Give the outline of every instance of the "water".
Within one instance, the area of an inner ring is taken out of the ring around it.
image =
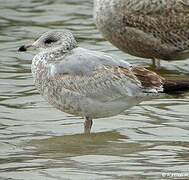
[[[50,29],[56,29],[69,28],[75,33],[81,46],[97,50],[113,53],[127,59],[132,63],[149,64],[150,60],[143,60],[123,54],[102,38],[93,23],[92,14],[92,1],[86,0],[0,0],[0,103],[0,180],[41,180],[86,179],[167,179],[174,175],[180,178],[189,179],[189,92],[182,95],[169,96],[164,98],[143,103],[139,106],[133,108],[118,116],[105,119],[94,120],[94,125],[92,131],[95,133],[88,137],[82,135],[83,129],[83,119],[60,112],[49,105],[40,97],[33,84],[30,68],[31,60],[34,54],[30,52],[26,53],[17,53],[18,47],[35,39],[42,33]],[[171,63],[163,62],[163,66],[167,69],[161,73],[172,78],[188,77],[189,60]],[[178,173],[176,174],[165,174],[167,173]]]

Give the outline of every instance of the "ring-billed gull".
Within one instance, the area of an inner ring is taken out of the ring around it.
[[[140,57],[153,59],[155,64],[155,59],[173,60],[177,60],[189,58],[189,0],[94,0],[94,16],[96,24],[98,28],[102,33],[106,39],[123,51],[132,55]]]
[[[154,96],[158,96],[163,91],[164,79],[155,73],[142,67],[135,67],[125,61],[111,55],[78,47],[75,39],[72,33],[67,30],[63,30],[59,31],[50,31],[44,34],[32,44],[20,47],[19,51],[25,51],[29,49],[35,49],[41,51],[32,59],[32,72],[35,82],[35,84],[41,95],[52,105],[58,109],[67,113],[72,114],[77,116],[81,116],[85,118],[85,133],[90,133],[93,118],[102,118],[116,115],[129,108],[137,104]]]

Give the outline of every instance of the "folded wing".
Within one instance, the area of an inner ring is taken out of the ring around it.
[[[137,67],[133,67],[128,63],[124,61],[117,59],[116,60],[110,56],[104,53],[99,53],[95,51],[91,51],[82,49],[74,50],[60,61],[56,63],[50,65],[50,79],[55,81],[60,84],[63,89],[69,91],[79,94],[86,97],[93,98],[97,99],[104,102],[109,101],[113,101],[117,99],[123,98],[127,96],[141,96],[147,92],[151,92],[156,93],[161,90],[162,85],[161,78],[156,74],[142,68]]]

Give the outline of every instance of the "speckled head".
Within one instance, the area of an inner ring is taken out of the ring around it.
[[[29,45],[24,45],[19,48],[19,51],[26,51],[30,49],[35,49],[41,51],[46,50],[50,50],[59,48],[67,50],[70,50],[76,47],[77,45],[77,43],[73,34],[68,30],[52,30],[45,33],[34,42],[33,44]]]

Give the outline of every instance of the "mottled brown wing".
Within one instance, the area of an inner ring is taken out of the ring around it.
[[[175,47],[175,51],[183,51],[188,49],[189,47],[189,1],[187,0],[179,0],[171,1],[167,0],[166,4],[164,5],[160,5],[160,1],[157,1],[157,6],[154,7],[152,1],[150,7],[150,0],[148,10],[146,6],[143,10],[138,11],[134,11],[134,10],[130,12],[125,11],[124,15],[123,16],[123,22],[125,25],[125,27],[129,27],[134,28],[137,30],[140,30],[145,33],[161,41],[162,44],[169,47],[174,49]],[[159,2],[159,6],[158,7],[158,2]]]
[[[98,99],[101,101],[112,101],[116,99],[132,96],[135,96],[143,92],[143,89],[140,82],[136,76],[134,75],[130,69],[121,67],[115,67],[105,66],[99,69],[95,70],[94,70],[93,74],[89,75],[82,74],[78,75],[68,74],[55,74],[57,75],[51,77],[51,80],[55,81],[60,85],[58,86],[67,90],[84,96],[87,97]]]

